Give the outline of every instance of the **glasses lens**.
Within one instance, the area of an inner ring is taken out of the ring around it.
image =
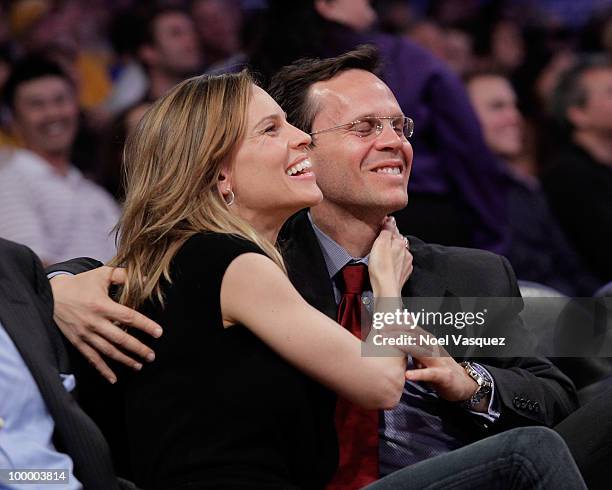
[[[404,117],[403,120],[403,134],[407,137],[405,138],[409,138],[413,135],[414,127],[414,123],[412,119],[408,117]]]
[[[377,126],[381,123],[377,119],[371,118],[365,118],[355,122],[351,129],[360,137],[365,137],[369,136],[377,130]]]

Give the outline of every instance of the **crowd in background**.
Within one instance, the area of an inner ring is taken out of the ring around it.
[[[47,264],[83,254],[107,260],[114,254],[110,232],[118,216],[122,197],[121,164],[123,143],[151,102],[177,83],[195,74],[253,68],[264,88],[277,69],[299,57],[332,55],[363,41],[377,44],[384,56],[383,78],[395,92],[404,111],[415,123],[415,159],[409,188],[410,202],[406,214],[397,218],[404,231],[432,242],[486,248],[508,256],[519,279],[541,283],[569,295],[590,295],[612,279],[612,63],[612,1],[379,0],[371,2],[335,0],[346,9],[329,11],[323,20],[312,12],[312,1],[210,0],[143,2],[124,0],[17,0],[0,2],[0,236],[30,245]]]

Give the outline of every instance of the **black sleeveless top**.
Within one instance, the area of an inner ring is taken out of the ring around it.
[[[171,266],[172,284],[163,284],[165,307],[161,309],[155,301],[145,304],[141,311],[164,327],[164,334],[157,340],[141,336],[156,352],[156,361],[144,366],[141,372],[127,374],[124,387],[124,411],[131,471],[136,483],[146,489],[322,488],[331,477],[337,464],[337,444],[333,427],[334,395],[290,365],[241,324],[223,328],[220,306],[220,285],[227,267],[238,256],[245,253],[265,253],[250,242],[229,234],[203,233],[191,237],[179,251]],[[257,277],[248,279],[257,288]]]

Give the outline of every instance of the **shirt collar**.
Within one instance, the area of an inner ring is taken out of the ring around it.
[[[310,211],[307,214],[321,248],[328,272],[330,278],[332,278],[346,265],[350,263],[362,263],[367,266],[369,262],[369,254],[361,258],[352,257],[344,248],[321,230],[313,221]]]

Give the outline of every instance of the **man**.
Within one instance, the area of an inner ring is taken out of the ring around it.
[[[50,287],[39,261],[32,251],[21,245],[0,239],[0,393],[0,443],[0,489],[25,488],[22,482],[8,480],[10,476],[7,470],[42,470],[54,472],[54,480],[45,483],[54,483],[62,489],[110,490],[135,488],[132,484],[116,478],[105,439],[91,419],[83,412],[74,400],[75,378],[69,371],[68,356],[61,338],[53,322],[53,300]]]
[[[522,116],[518,108],[516,94],[508,79],[501,74],[491,71],[481,71],[468,74],[465,78],[466,88],[482,128],[486,143],[499,160],[500,165],[507,171],[510,238],[507,256],[519,280],[531,281],[549,286],[569,296],[590,296],[602,284],[588,272],[577,253],[567,240],[556,219],[551,212],[539,181],[521,165],[521,158],[524,152]]]
[[[559,145],[543,175],[543,186],[553,210],[567,235],[593,273],[604,283],[612,280],[612,259],[609,252],[612,247],[612,64],[608,58],[586,57],[581,59],[561,77],[555,90],[551,102],[554,115],[563,128],[567,140]]]
[[[302,60],[280,71],[271,85],[271,92],[288,114],[288,120],[313,136],[310,158],[325,198],[320,205],[291,219],[284,228],[282,248],[291,280],[299,291],[315,307],[335,319],[342,288],[338,274],[348,263],[367,263],[367,258],[384,216],[407,205],[406,187],[412,162],[412,150],[403,133],[408,123],[390,89],[372,73],[378,61],[372,49],[366,48],[324,61]],[[359,450],[362,441],[341,430],[341,468],[332,488],[353,488],[378,478],[378,470],[364,474],[362,470],[372,468],[370,457],[380,447],[380,473],[385,474],[509,428],[531,425],[554,425],[576,408],[574,388],[570,380],[544,358],[494,359],[464,368],[451,358],[416,358],[408,375],[410,380],[399,408],[382,414],[380,444],[367,447],[368,457],[350,451],[350,446]],[[415,269],[402,292],[405,297],[520,297],[513,274],[505,259],[487,252],[432,246],[410,237]],[[126,350],[143,356],[152,352],[112,325],[108,319],[116,319],[107,307],[119,311],[107,296],[109,268],[75,277],[60,276],[52,280],[56,296],[56,318],[68,336],[109,379],[115,376],[90,345],[95,345],[108,356],[138,368],[137,361],[126,359]],[[509,302],[505,332],[524,332],[518,316],[520,299]],[[53,267],[57,271],[82,272],[95,266],[94,262],[80,261]],[[88,303],[97,305],[98,316],[83,306]],[[465,391],[479,396],[458,398]],[[81,328],[89,323],[98,333]]]
[[[15,132],[23,142],[26,150],[4,151],[0,157],[0,236],[29,245],[46,264],[85,254],[94,254],[102,260],[109,260],[115,253],[114,241],[110,234],[119,216],[119,208],[113,199],[101,188],[87,179],[71,163],[71,152],[78,127],[78,107],[75,87],[69,77],[54,62],[33,55],[17,63],[5,87],[5,101],[12,115]]]
[[[149,80],[149,87],[146,100],[154,100],[162,95],[179,82],[196,73],[202,66],[202,54],[193,20],[186,12],[177,7],[168,6],[156,9],[149,13],[144,21],[144,28],[137,52],[139,59],[145,66]]]
[[[243,22],[240,4],[235,0],[191,0],[190,10],[205,54],[207,67],[212,67],[238,54],[241,49],[241,30]]]

